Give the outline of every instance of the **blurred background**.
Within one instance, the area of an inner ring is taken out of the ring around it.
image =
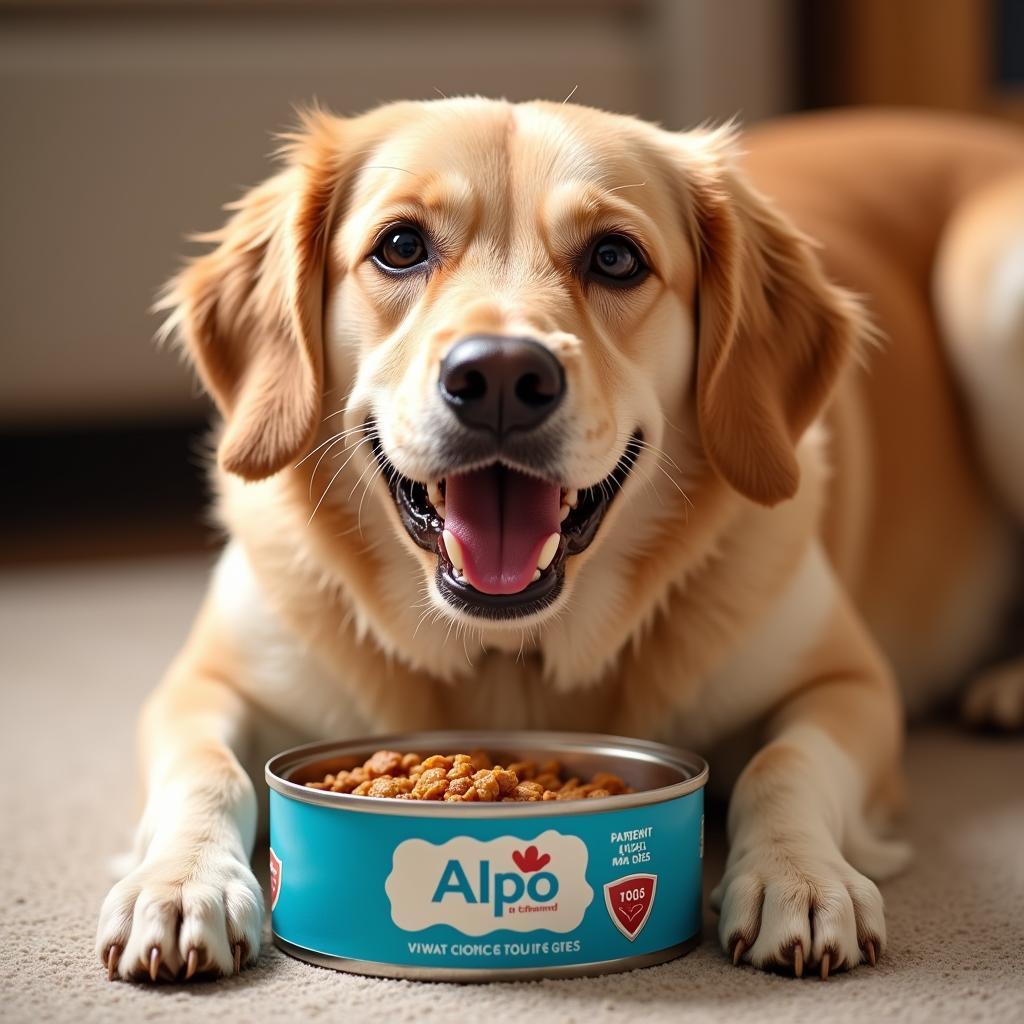
[[[564,98],[657,120],[674,129],[738,114],[746,123],[806,108],[852,104],[918,105],[984,112],[1024,123],[1024,0],[176,0],[80,0],[68,2],[0,0],[0,194],[4,208],[0,245],[0,442],[7,488],[0,501],[0,564],[203,550],[215,542],[204,520],[203,437],[210,410],[174,353],[151,343],[157,323],[148,310],[156,291],[189,250],[184,234],[219,225],[221,205],[269,174],[273,131],[289,125],[294,105],[315,98],[339,113],[353,113],[390,99],[473,93],[517,99]]]

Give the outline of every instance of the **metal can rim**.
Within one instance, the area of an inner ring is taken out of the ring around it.
[[[290,748],[271,757],[265,765],[265,779],[270,788],[284,797],[306,803],[357,812],[418,817],[489,818],[531,818],[607,812],[669,801],[705,787],[710,772],[706,761],[697,754],[652,741],[600,734],[522,730],[450,730],[398,733],[341,741],[324,741]],[[633,793],[573,801],[552,801],[532,803],[504,802],[476,804],[436,801],[411,801],[361,796],[312,789],[286,779],[283,774],[318,756],[341,755],[372,749],[397,749],[404,745],[409,749],[470,749],[497,747],[549,748],[553,756],[565,750],[629,758],[668,767],[683,774],[679,782]]]

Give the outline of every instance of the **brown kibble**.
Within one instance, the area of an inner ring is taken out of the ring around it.
[[[434,800],[478,802],[529,802],[597,798],[633,792],[619,777],[607,772],[596,773],[591,780],[582,783],[578,776],[563,780],[561,763],[553,759],[539,765],[529,760],[511,761],[507,767],[497,764],[486,751],[445,755],[433,754],[422,760],[418,754],[381,750],[372,754],[361,766],[350,758],[331,762],[342,766],[319,781],[305,783],[308,788],[354,795],[410,800]]]
[[[472,779],[468,776],[463,776],[449,782],[444,798],[447,800],[460,799],[473,787]]]
[[[518,784],[519,780],[516,773],[510,770],[499,766],[493,769],[493,774],[498,786],[500,796],[505,797],[514,791]]]
[[[432,800],[439,800],[443,798],[448,788],[448,784],[446,780],[439,780],[422,786],[418,785],[414,790],[411,795],[413,799]]]
[[[395,798],[401,794],[411,793],[414,783],[407,778],[397,778],[389,776],[381,776],[368,783],[362,783],[369,786],[365,794],[357,794],[378,797]]]
[[[473,765],[468,758],[460,762],[457,757],[455,762],[447,773],[447,777],[452,780],[470,778],[474,771]]]
[[[442,766],[438,766],[424,769],[416,779],[412,793],[414,799],[441,799],[448,788],[449,782],[446,776],[446,769]]]
[[[362,782],[367,781],[365,774],[360,767],[351,771],[339,772],[331,788],[335,792],[349,793],[354,791]]]
[[[393,776],[401,769],[402,755],[394,751],[381,750],[373,754],[365,763],[364,768],[367,774],[372,778],[384,776]]]
[[[481,801],[492,802],[498,800],[500,795],[499,785],[493,771],[481,770],[472,776],[473,787],[476,792],[476,798]]]
[[[519,801],[537,801],[542,799],[544,792],[544,788],[537,783],[532,781],[526,781],[517,784],[512,793],[504,798]]]
[[[432,769],[441,768],[446,772],[452,767],[453,758],[442,755],[433,755],[422,761],[422,767],[424,771]]]

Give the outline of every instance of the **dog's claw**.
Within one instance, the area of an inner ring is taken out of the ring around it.
[[[154,982],[157,980],[161,963],[161,950],[157,945],[151,948],[149,956],[149,966],[148,968],[150,980]]]
[[[831,954],[827,952],[823,954],[820,967],[820,976],[823,981],[828,980],[831,963]]]
[[[794,946],[793,951],[793,973],[796,978],[801,978],[804,970],[804,957],[801,943],[797,942]]]
[[[877,963],[877,953],[874,941],[872,940],[867,940],[865,944],[865,953],[867,961],[871,967],[875,967]]]
[[[233,963],[234,973],[236,974],[240,973],[241,965],[242,947],[240,943],[236,943],[233,948]]]
[[[189,949],[187,960],[185,975],[185,980],[189,979],[195,974],[198,967],[198,952],[194,947]]]
[[[746,948],[746,944],[744,938],[739,938],[734,945],[732,955],[732,962],[734,966],[738,965]]]
[[[109,948],[106,960],[107,973],[109,982],[115,980],[117,973],[117,969],[122,950],[120,946],[116,944],[112,944]]]

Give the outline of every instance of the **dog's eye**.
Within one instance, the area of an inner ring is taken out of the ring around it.
[[[389,229],[371,256],[376,263],[386,269],[399,271],[408,270],[427,262],[428,250],[422,235],[416,228],[409,226],[400,226]]]
[[[590,277],[609,284],[622,285],[638,283],[647,273],[647,268],[636,246],[628,239],[620,235],[610,235],[600,238],[592,248],[587,272]]]

